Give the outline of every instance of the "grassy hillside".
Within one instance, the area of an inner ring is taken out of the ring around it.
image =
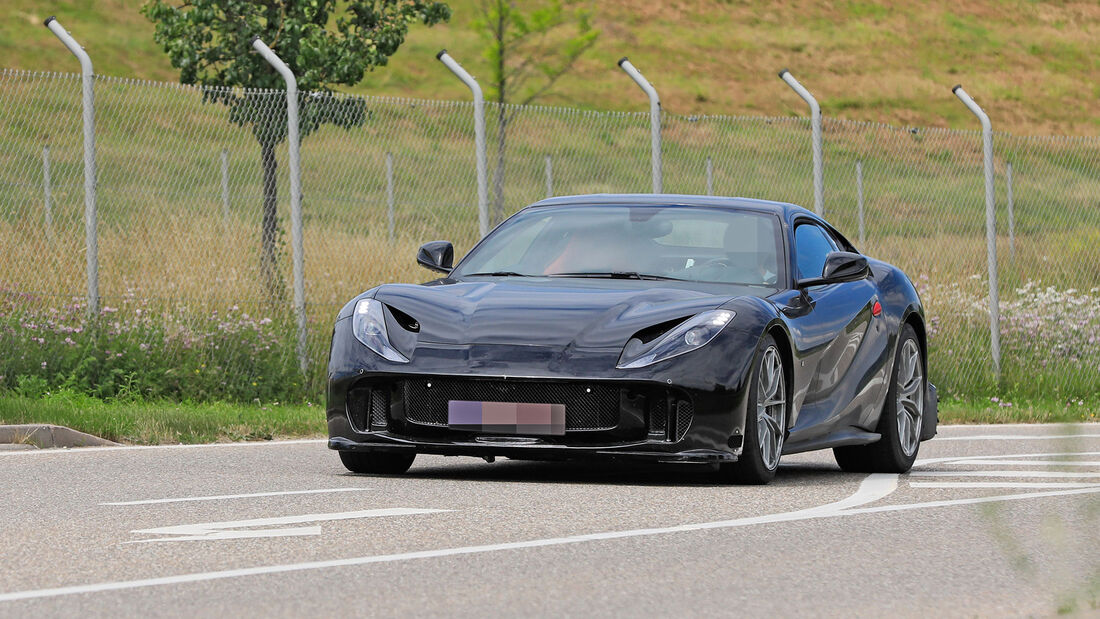
[[[883,121],[902,125],[972,127],[975,121],[949,91],[959,81],[986,107],[1000,130],[1026,134],[1065,133],[1100,135],[1100,2],[1044,2],[1023,0],[927,1],[791,0],[781,1],[687,0],[657,3],[605,0],[596,3],[596,23],[603,33],[596,48],[544,103],[607,109],[643,109],[645,100],[613,63],[627,54],[661,92],[665,108],[678,113],[804,115],[804,105],[776,76],[776,70],[786,66],[817,95],[826,114],[844,118]],[[54,13],[90,51],[99,73],[171,81],[177,75],[152,40],[152,26],[139,14],[140,0],[4,0],[0,24],[0,67],[74,72],[76,62],[40,23]],[[468,93],[432,56],[445,46],[476,75],[485,73],[478,36],[470,27],[477,0],[452,0],[455,16],[450,26],[416,29],[388,67],[375,71],[353,91],[365,94],[462,99]]]

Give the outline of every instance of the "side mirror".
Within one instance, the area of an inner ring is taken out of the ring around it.
[[[857,281],[868,277],[870,273],[870,268],[866,258],[862,255],[850,252],[837,251],[828,254],[825,261],[821,277],[799,280],[796,285],[800,288],[837,283]]]
[[[448,241],[443,241],[439,240],[426,243],[419,248],[416,259],[418,264],[428,269],[443,273],[450,273],[453,267],[454,251],[452,243]]]

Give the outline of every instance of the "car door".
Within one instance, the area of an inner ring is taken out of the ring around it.
[[[857,424],[862,413],[862,403],[868,399],[859,396],[859,392],[867,388],[866,377],[852,375],[852,368],[864,366],[857,361],[871,325],[873,304],[877,301],[876,288],[872,280],[868,278],[856,281],[805,287],[796,302],[801,306],[788,323],[800,357],[795,375],[793,399],[798,412],[790,438],[791,444],[820,437],[836,429]],[[849,247],[842,247],[832,232],[814,220],[807,218],[796,220],[793,232],[791,265],[795,280],[821,277],[827,254]]]

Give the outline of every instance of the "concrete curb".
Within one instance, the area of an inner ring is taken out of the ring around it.
[[[48,424],[27,424],[25,425],[0,425],[0,444],[23,444],[43,448],[86,447],[93,446],[116,446],[120,444],[66,427]]]

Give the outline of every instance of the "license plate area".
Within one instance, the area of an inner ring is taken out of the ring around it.
[[[451,400],[448,403],[448,427],[460,430],[506,434],[514,434],[560,436],[565,434],[565,404],[521,403]]]

